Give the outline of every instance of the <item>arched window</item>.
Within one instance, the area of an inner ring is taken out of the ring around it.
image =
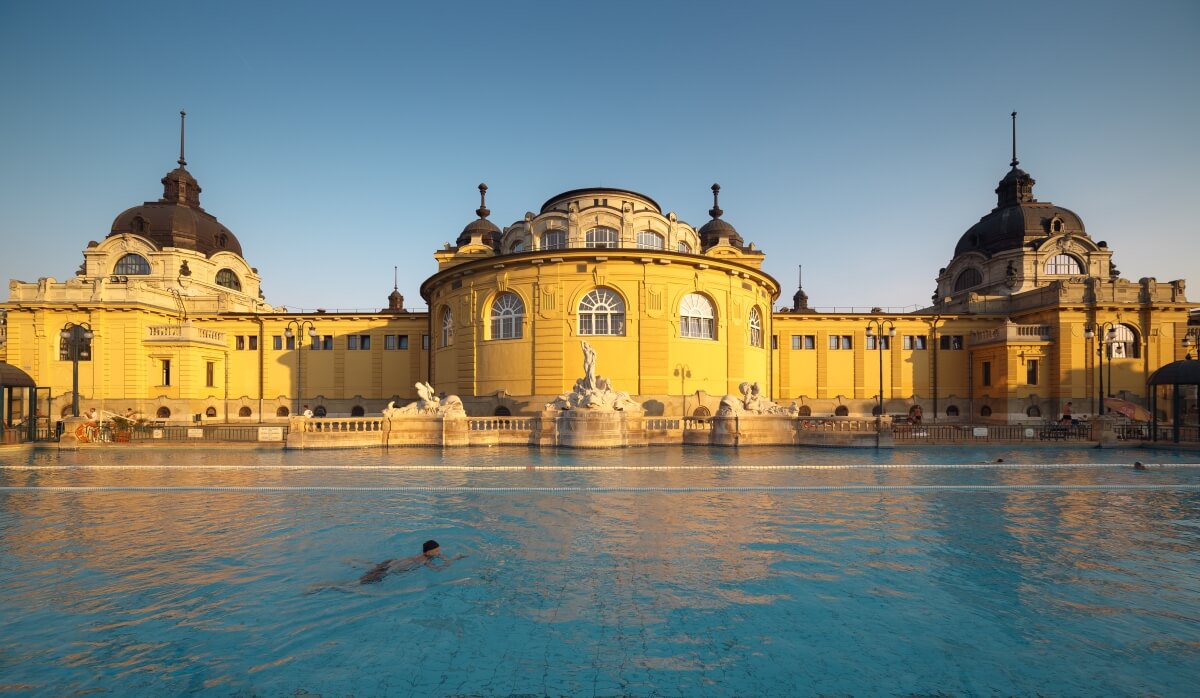
[[[1033,418],[1040,418],[1042,415],[1040,408],[1035,405],[1027,408],[1026,413],[1027,416]]]
[[[565,249],[567,246],[567,236],[565,232],[554,230],[545,232],[541,235],[540,244],[540,249],[545,250]]]
[[[1137,339],[1137,332],[1131,327],[1124,324],[1118,324],[1113,328],[1111,338],[1109,342],[1109,358],[1140,358],[1140,345]]]
[[[525,307],[520,297],[510,291],[497,296],[492,305],[491,314],[491,339],[517,339],[522,337],[522,325],[525,314]]]
[[[615,229],[604,227],[599,227],[587,231],[585,235],[585,248],[617,248],[619,239],[618,233]]]
[[[954,405],[951,405],[946,408],[946,415],[949,417],[955,417],[959,416],[960,412],[958,407]]]
[[[844,417],[849,415],[848,407],[844,405],[839,405],[835,410],[835,416]]]
[[[276,417],[288,417],[290,413],[289,407],[284,406],[280,406],[276,411]]]
[[[954,291],[957,292],[980,285],[982,282],[982,277],[981,272],[976,268],[970,267],[959,274],[954,284]]]
[[[157,409],[156,414],[156,419],[168,419],[171,415],[170,409],[164,406]]]
[[[676,245],[676,251],[683,253],[692,253],[692,248],[688,243],[684,241],[678,241]]]
[[[601,287],[591,291],[582,298],[579,304],[578,330],[580,335],[608,335],[623,336],[625,332],[625,306],[621,297],[612,290]]]
[[[798,415],[804,417],[808,417],[812,415],[812,411],[811,407],[807,405],[803,405],[798,408]]]
[[[355,405],[351,411],[351,417],[362,417],[366,414],[363,406],[359,405]]]
[[[511,416],[511,412],[509,408],[503,405],[495,407],[494,416]]]
[[[217,416],[217,411],[215,407],[210,407],[207,408],[205,413],[206,417],[212,418]]]
[[[680,332],[682,337],[710,339],[715,339],[714,309],[712,303],[706,296],[696,293],[688,293],[680,300]]]
[[[252,416],[252,412],[251,408],[247,406],[244,406],[240,408],[238,417],[247,418]]]
[[[711,416],[711,412],[707,407],[703,406],[699,406],[693,410],[692,417],[706,417]]]
[[[143,234],[146,232],[147,226],[145,219],[140,216],[136,216],[131,222],[131,229],[133,233]]]
[[[1047,261],[1045,273],[1059,275],[1079,275],[1083,273],[1082,267],[1079,261],[1073,256],[1066,254],[1058,254]]]
[[[150,266],[146,259],[137,254],[129,253],[120,258],[115,267],[113,273],[119,275],[149,275],[151,272]]]
[[[447,347],[451,345],[453,338],[453,316],[449,307],[444,307],[441,316],[441,347]]]
[[[509,252],[512,253],[517,253],[525,251],[525,240],[518,240],[511,245]]]
[[[327,409],[322,405],[318,405],[314,411],[314,417],[323,417],[327,416]]]
[[[218,285],[237,291],[241,291],[242,287],[240,281],[235,273],[229,269],[221,269],[217,274],[215,280]]]
[[[980,417],[988,417],[992,416],[992,410],[990,406],[984,405],[980,410]]]
[[[649,231],[642,231],[637,234],[637,247],[641,249],[648,249],[661,250],[665,249],[665,239],[663,235]]]
[[[748,321],[749,329],[749,335],[748,340],[750,345],[756,347],[763,347],[763,335],[761,314],[757,306],[751,308]]]

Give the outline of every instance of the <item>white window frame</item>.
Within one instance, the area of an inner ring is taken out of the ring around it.
[[[761,348],[763,345],[763,336],[762,317],[761,312],[757,306],[751,308],[748,321],[749,331],[748,343],[752,346]]]
[[[616,229],[600,226],[589,230],[585,234],[585,248],[594,249],[614,249],[619,247],[619,233]]]
[[[648,230],[646,231],[641,231],[637,233],[637,249],[665,250],[665,235]]]
[[[512,292],[505,292],[498,295],[493,302],[490,315],[491,319],[491,339],[495,340],[516,339],[522,338],[522,328],[525,315],[525,306],[523,300],[516,294]]]
[[[688,293],[681,298],[679,307],[680,321],[680,337],[710,340],[716,340],[715,323],[715,309],[713,303],[707,296],[697,293]]]
[[[625,336],[625,304],[623,298],[613,290],[605,287],[598,287],[585,294],[578,304],[578,334],[586,336]]]

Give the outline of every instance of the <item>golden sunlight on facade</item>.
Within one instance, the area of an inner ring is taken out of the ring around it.
[[[722,395],[739,393],[741,383],[759,383],[767,397],[809,416],[868,416],[883,406],[883,413],[976,423],[1008,423],[1057,417],[1069,401],[1075,414],[1095,414],[1101,392],[1148,406],[1146,380],[1155,369],[1184,357],[1189,309],[1184,280],[1121,279],[1107,242],[1092,240],[1077,213],[1033,197],[1034,179],[1013,163],[997,188],[997,206],[961,235],[938,279],[931,306],[905,314],[815,312],[800,288],[789,308],[776,309],[781,285],[761,269],[765,256],[723,217],[715,184],[710,219],[697,229],[643,194],[614,188],[579,189],[560,193],[503,230],[490,222],[482,184],[480,206],[454,243],[434,252],[437,269],[420,287],[429,312],[409,312],[396,289],[379,312],[300,314],[267,304],[237,236],[199,205],[201,189],[180,153],[179,166],[162,178],[163,196],[118,214],[106,239],[86,243],[80,269],[68,280],[11,281],[0,327],[0,359],[42,386],[36,411],[51,420],[71,413],[76,393],[81,406],[169,422],[279,422],[309,406],[318,416],[360,416],[415,399],[418,380],[462,397],[469,415],[535,414],[579,379],[580,342],[586,339],[596,352],[598,372],[645,407],[647,416],[715,413]]]

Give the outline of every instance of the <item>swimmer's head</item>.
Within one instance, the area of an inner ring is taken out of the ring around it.
[[[423,554],[427,557],[435,557],[440,555],[440,546],[436,541],[431,539],[426,541],[423,545]]]

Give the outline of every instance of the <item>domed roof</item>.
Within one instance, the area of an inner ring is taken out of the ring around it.
[[[486,184],[482,183],[478,187],[481,197],[481,205],[476,211],[479,218],[467,224],[456,240],[456,245],[460,247],[470,243],[474,235],[479,235],[482,243],[498,250],[502,233],[500,229],[486,218],[491,213],[485,204],[486,192],[488,188]]]
[[[721,185],[714,183],[711,188],[714,196],[713,208],[709,212],[712,219],[698,230],[702,248],[707,249],[719,243],[722,238],[728,238],[729,244],[738,247],[743,246],[744,242],[737,230],[729,223],[721,219],[723,211],[718,204],[718,197]]]
[[[1148,385],[1200,385],[1200,361],[1193,359],[1185,359],[1166,364],[1152,373],[1148,381]]]
[[[164,186],[163,198],[156,202],[146,202],[123,212],[115,218],[109,236],[131,233],[147,238],[159,248],[171,247],[194,250],[211,257],[215,252],[227,251],[243,256],[240,243],[231,231],[200,206],[199,194],[202,190],[197,181],[187,170],[183,150],[183,138],[181,125],[181,150],[177,168],[168,173],[161,181]]]
[[[1020,248],[1033,241],[1057,234],[1087,235],[1082,219],[1072,211],[1049,202],[1039,202],[1031,195],[1035,181],[1029,174],[1018,168],[1014,159],[1012,168],[1000,182],[995,191],[998,197],[997,206],[963,234],[955,248],[954,256],[975,250],[989,257],[999,252]]]

